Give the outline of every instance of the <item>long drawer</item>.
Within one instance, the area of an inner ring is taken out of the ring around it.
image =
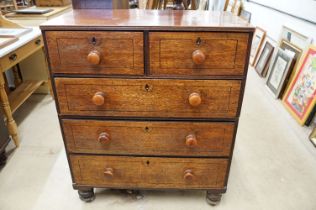
[[[142,117],[164,117],[187,118],[235,118],[237,114],[240,96],[241,80],[177,80],[167,79],[161,80],[139,79],[81,78],[55,78],[57,95],[61,115],[103,116]]]
[[[225,179],[227,171],[228,159],[216,159],[182,158],[164,158],[142,157],[104,156],[94,156],[70,155],[70,159],[74,178],[74,182],[78,185],[121,188],[157,188],[196,189],[202,189],[223,188],[225,183]]]
[[[144,75],[143,40],[143,33],[139,32],[107,32],[69,31],[46,31],[47,48],[50,60],[51,69],[53,73],[82,74],[94,74],[117,75]]]
[[[249,35],[245,33],[234,33],[212,32],[149,32],[150,58],[150,74],[155,75],[163,75],[192,76],[212,76],[217,75],[240,76],[244,74],[245,69],[248,41]]]
[[[62,120],[65,139],[67,145],[68,151],[76,153],[112,154],[131,155],[178,156],[229,156],[230,154],[235,126],[233,123],[174,122],[154,122],[150,121],[146,122],[130,121],[108,121],[86,120]]]

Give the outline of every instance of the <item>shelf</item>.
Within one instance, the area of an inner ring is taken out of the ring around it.
[[[9,95],[9,100],[12,112],[13,113],[32,95],[45,81],[43,80],[39,80],[41,81],[25,81],[16,89]]]

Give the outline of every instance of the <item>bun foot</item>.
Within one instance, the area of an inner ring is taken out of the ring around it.
[[[221,200],[222,194],[216,193],[218,194],[214,193],[213,193],[209,191],[207,191],[206,196],[206,200],[209,205],[214,206],[218,205],[219,204]]]
[[[4,166],[6,163],[7,158],[4,151],[0,153],[0,166]]]
[[[87,202],[92,202],[95,198],[95,196],[93,188],[89,189],[81,190],[78,190],[79,197],[82,201]]]

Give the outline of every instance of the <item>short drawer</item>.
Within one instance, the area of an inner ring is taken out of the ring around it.
[[[248,34],[244,33],[203,32],[175,32],[171,33],[163,32],[149,32],[150,58],[150,74],[155,75],[170,75],[187,76],[191,75],[198,76],[240,76],[244,74],[246,62],[248,41]]]
[[[62,120],[64,134],[68,151],[76,153],[114,154],[129,155],[180,156],[229,156],[233,140],[235,125],[234,123],[188,122],[156,122],[150,121],[146,122],[132,121],[107,121],[85,120]]]
[[[210,159],[186,158],[182,159],[178,158],[164,158],[142,157],[104,156],[92,156],[70,155],[70,159],[74,178],[74,182],[78,185],[82,185],[102,187],[125,188],[162,188],[193,189],[204,189],[223,188],[225,183],[225,179],[227,171],[228,159]]]
[[[59,105],[60,114],[65,115],[107,116],[142,117],[164,117],[187,118],[236,118],[239,103],[241,84],[241,80],[171,80],[167,79],[161,80],[139,79],[81,78],[55,78],[56,88]]]
[[[143,38],[143,33],[139,32],[75,32],[69,31],[65,32],[50,31],[45,32],[47,43],[47,47],[52,73],[89,74],[122,75],[144,75]]]
[[[41,36],[39,36],[31,40],[26,44],[13,51],[12,51],[8,54],[0,58],[0,65],[1,69],[6,70],[19,63],[29,56],[36,52],[37,51],[43,48],[43,37]]]

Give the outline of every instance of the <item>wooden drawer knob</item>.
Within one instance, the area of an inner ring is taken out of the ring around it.
[[[189,134],[186,138],[186,145],[190,147],[193,147],[197,145],[197,139],[195,135],[193,134]]]
[[[97,94],[96,92],[92,98],[92,102],[97,106],[100,106],[104,104],[105,100],[105,94],[102,92],[97,92]]]
[[[189,104],[194,107],[198,106],[200,105],[202,101],[201,96],[199,93],[191,93],[189,97]]]
[[[198,65],[202,64],[205,60],[205,58],[206,58],[204,53],[200,50],[195,50],[192,54],[192,59],[194,63]]]
[[[191,169],[187,169],[189,170],[185,170],[184,175],[184,177],[183,177],[185,181],[192,181],[194,179],[194,175]]]
[[[100,53],[96,50],[94,50],[90,52],[87,57],[88,62],[93,65],[98,65],[100,62],[101,58],[100,57]]]
[[[106,168],[104,172],[104,175],[109,178],[112,178],[114,176],[114,172],[113,168]]]
[[[100,134],[98,138],[98,140],[101,144],[102,143],[106,144],[110,142],[110,136],[107,132],[104,132],[100,133]]]

